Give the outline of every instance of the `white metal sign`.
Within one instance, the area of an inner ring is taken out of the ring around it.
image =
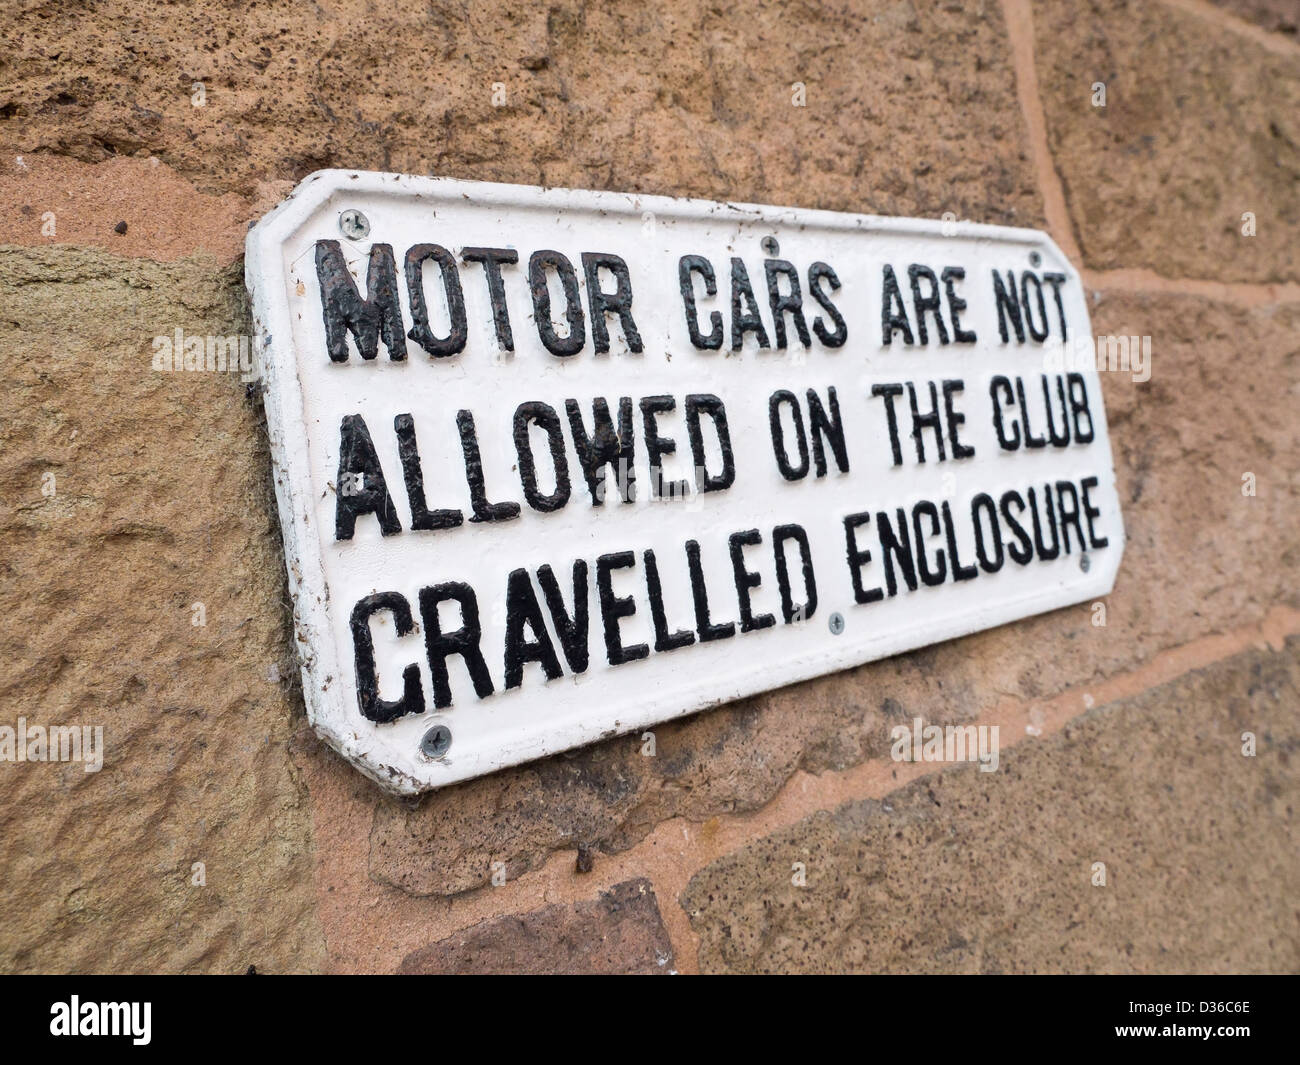
[[[317,172],[249,233],[247,261],[307,709],[319,734],[364,772],[392,791],[411,794],[689,713],[708,706],[1102,595],[1111,589],[1125,542],[1085,298],[1077,273],[1045,234],[1010,228],[342,171]]]

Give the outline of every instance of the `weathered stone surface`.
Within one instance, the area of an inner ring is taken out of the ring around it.
[[[1300,392],[1300,304],[1243,308],[1189,297],[1103,294],[1092,306],[1094,333],[1151,336],[1151,380],[1137,385],[1128,374],[1101,374],[1129,543],[1116,590],[1109,599],[1108,643],[1131,643],[1138,661],[1160,648],[1260,619],[1272,604],[1300,605],[1300,535],[1294,520],[1300,500],[1294,457],[1300,453],[1300,424],[1290,413]],[[1254,473],[1256,496],[1243,495],[1243,475]]]
[[[832,5],[765,2],[740,9],[674,2],[612,7],[565,0],[537,8],[499,0],[450,8],[409,0],[378,6],[350,0],[326,8],[278,0],[263,4],[142,10],[127,0],[109,0],[94,7],[59,0],[12,14],[0,52],[0,142],[16,152],[58,151],[92,162],[127,154],[154,154],[208,190],[251,192],[258,180],[293,178],[327,166],[762,201],[893,214],[957,215],[982,221],[1034,224],[1041,216],[999,5],[986,3],[979,13],[939,0]],[[792,106],[796,82],[806,85],[807,107]],[[505,106],[492,106],[497,85],[505,92]],[[203,82],[203,106],[196,107],[195,82]]]
[[[5,799],[0,809],[0,971],[48,971],[279,971],[317,968],[325,950],[315,915],[308,811],[286,751],[294,708],[302,706],[287,636],[283,567],[269,486],[269,458],[258,414],[237,374],[153,372],[151,339],[174,333],[228,335],[247,330],[238,271],[190,260],[166,266],[71,250],[0,249],[0,358],[6,370],[0,401],[0,683],[1,724],[102,725],[106,752],[98,774],[73,763],[1,763]],[[193,885],[195,862],[204,862],[206,886]],[[54,495],[41,494],[52,473]]]
[[[43,247],[57,245],[99,248],[121,257],[144,257],[167,262],[198,255],[213,255],[223,266],[241,256],[247,223],[271,208],[291,190],[290,182],[264,182],[256,204],[233,193],[206,196],[156,158],[117,157],[94,165],[63,157],[42,153],[0,161],[0,202],[8,206],[10,216],[5,235],[5,243]]]
[[[1167,277],[1211,278],[1227,281],[1300,280],[1300,55],[1279,54],[1195,15],[1154,0],[1088,0],[1067,4],[1038,1],[1033,10],[1038,75],[1050,144],[1086,264],[1093,268],[1147,267]],[[1106,107],[1092,107],[1092,84],[1106,85]],[[1256,237],[1242,236],[1244,212],[1256,214]]]
[[[643,757],[641,737],[631,736],[461,785],[411,805],[376,795],[369,864],[372,876],[418,895],[464,891],[487,883],[492,861],[503,860],[512,879],[557,849],[583,844],[614,852],[639,840],[661,819],[680,814],[695,820],[763,805],[796,769],[842,768],[883,753],[887,723],[921,713],[929,720],[966,720],[1006,697],[1037,699],[1132,667],[1168,646],[1259,620],[1274,602],[1297,603],[1296,484],[1287,463],[1300,449],[1299,430],[1289,411],[1298,376],[1290,340],[1299,324],[1295,307],[1246,310],[1186,298],[1108,295],[1092,307],[1096,332],[1154,334],[1154,378],[1142,386],[1109,374],[1105,383],[1130,544],[1104,629],[1094,628],[1087,607],[1066,610],[771,694],[656,729],[656,756]],[[56,285],[50,268],[15,266],[14,286],[35,296],[42,278],[57,306],[69,291],[93,325],[77,324],[86,351],[130,343],[141,367],[148,363],[149,338],[180,325],[195,332],[203,319],[182,301],[224,305],[221,333],[242,329],[238,274],[188,274],[178,311],[160,291],[150,323],[102,321],[84,294],[93,284],[73,277]],[[143,400],[118,414],[164,441],[188,423],[187,389],[243,386],[202,375],[154,376],[143,384],[180,405],[152,424]],[[157,497],[193,477],[191,453],[167,446],[134,476]],[[246,480],[199,492],[206,521],[251,528]],[[258,580],[280,584],[278,545],[269,517],[257,533],[257,552],[269,561]],[[270,515],[264,454],[259,448],[239,474],[253,478]],[[153,267],[118,265],[133,286],[125,295],[153,291]],[[41,461],[12,475],[39,496]],[[1241,496],[1241,474],[1257,475],[1258,496]],[[319,748],[313,755],[344,775],[352,771]],[[1053,646],[1050,658],[1026,658],[1025,647]],[[14,428],[31,435],[31,412]],[[279,602],[283,585],[261,592]]]
[[[1300,9],[1293,0],[1210,0],[1213,4],[1238,17],[1256,24],[1266,30],[1294,39],[1300,31]]]
[[[586,843],[614,852],[640,840],[660,820],[677,814],[700,821],[720,813],[761,807],[796,769],[839,769],[885,753],[888,725],[920,713],[929,721],[969,720],[1007,698],[1034,701],[1135,668],[1158,652],[1199,637],[1259,622],[1276,603],[1300,607],[1300,536],[1292,517],[1300,506],[1291,463],[1300,450],[1300,426],[1290,413],[1300,381],[1293,337],[1300,326],[1300,306],[1248,310],[1184,297],[1108,295],[1093,305],[1094,332],[1154,335],[1151,380],[1139,385],[1128,376],[1102,374],[1129,543],[1103,627],[1096,626],[1088,603],[761,696],[655,729],[656,756],[645,757],[637,734],[439,791],[415,803],[377,797],[370,851],[371,875],[415,894],[457,893],[487,883],[491,862],[504,861],[512,878],[537,865],[552,849]],[[1242,496],[1244,472],[1256,474],[1257,496]]]
[[[246,330],[240,272],[190,260],[168,267],[66,251],[0,252],[0,352],[6,375],[0,394],[0,690],[13,722],[104,724],[109,746],[106,768],[0,764],[0,969],[314,970],[325,963],[318,913],[329,919],[333,965],[392,969],[404,954],[480,917],[488,894],[431,898],[484,886],[494,860],[514,879],[559,848],[584,847],[601,864],[675,814],[697,821],[763,806],[799,768],[816,772],[885,756],[888,726],[918,713],[933,722],[968,720],[1003,701],[1038,700],[1124,672],[1185,641],[1260,621],[1272,606],[1297,604],[1297,308],[1244,309],[1186,298],[1106,295],[1094,308],[1095,331],[1153,334],[1156,375],[1148,385],[1105,380],[1130,547],[1101,630],[1083,605],[657,727],[654,759],[635,735],[485,778],[410,804],[386,798],[306,734],[291,654],[283,569],[256,406],[233,377],[149,373],[150,338],[174,329],[226,335]],[[1043,220],[999,3],[758,4],[726,9],[681,3],[597,9],[568,0],[529,10],[495,0],[450,11],[405,0],[381,11],[360,4],[173,7],[144,14],[120,0],[87,6],[56,0],[11,15],[0,51],[0,188],[14,242],[72,241],[154,259],[238,255],[245,222],[302,174],[321,166],[352,166],[918,215],[1037,225]],[[1296,68],[1274,0],[1219,0],[1278,39],[1170,4],[1096,1],[1037,9],[1033,28],[1049,138],[1089,266],[1147,266],[1169,276],[1268,281],[1296,275]],[[1135,828],[1101,811],[1127,861],[1149,841],[1220,833],[1225,822],[1201,794],[1183,808],[1138,797]],[[1294,891],[1294,840],[1236,857],[1229,881],[1206,881],[1203,913],[1248,913],[1268,877]],[[1000,835],[972,856],[941,901],[988,899],[996,856],[1019,853]],[[1071,779],[1046,774],[1023,786],[1018,808],[1089,802],[1092,768]],[[1234,817],[1275,817],[1281,789],[1252,795],[1197,777]],[[284,746],[294,730],[297,760],[311,772],[316,829],[342,821],[313,874],[306,796]],[[1169,771],[1139,718],[1128,777]],[[1150,921],[1192,904],[1151,877]],[[982,958],[1010,969],[1020,956],[985,936]],[[1294,930],[1261,947],[1260,958],[1294,957]],[[922,840],[914,868],[958,868]],[[1087,106],[1093,79],[1108,82],[1107,112]],[[1064,934],[1081,965],[1113,963]],[[1130,936],[1138,960],[1158,952],[1153,932]],[[1239,237],[1242,210],[1257,212],[1259,236]],[[1134,893],[1117,912],[1127,930],[1141,908]],[[192,862],[206,862],[207,888],[190,886]],[[1257,474],[1258,496],[1240,495],[1242,473]],[[55,239],[39,232],[47,208],[59,219]],[[791,107],[793,82],[805,83],[808,107]],[[196,601],[206,603],[207,627],[189,625]],[[39,494],[43,473],[56,474],[55,497]]]
[[[398,970],[402,974],[472,975],[506,973],[515,974],[632,975],[666,974],[672,971],[673,952],[650,881],[640,878],[616,885],[597,899],[568,906],[557,904],[520,915],[511,915],[488,920],[406,956]]]
[[[1300,696],[1300,641],[1292,639],[1284,652],[1250,651],[1137,697],[1092,711],[1049,739],[1003,750],[1000,770],[984,774],[967,765],[924,777],[881,801],[861,801],[814,815],[711,864],[692,879],[681,900],[700,939],[700,968],[711,972],[1281,972],[1300,968],[1300,927],[1294,905],[1300,882],[1294,856],[1300,843],[1300,729],[1294,711]],[[1248,729],[1257,735],[1258,756],[1243,757],[1241,734]],[[796,861],[806,864],[806,887],[791,883]],[[1093,886],[1095,862],[1105,863],[1107,886]]]

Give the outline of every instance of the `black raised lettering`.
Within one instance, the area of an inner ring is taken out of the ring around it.
[[[810,294],[826,313],[833,323],[833,329],[827,330],[820,315],[814,319],[812,330],[826,347],[835,348],[842,346],[847,338],[847,327],[844,319],[823,289],[820,283],[823,279],[829,283],[832,291],[839,290],[841,284],[834,270],[824,262],[814,262],[810,268],[808,278]]]
[[[988,493],[979,493],[972,499],[971,510],[977,557],[980,567],[988,573],[994,573],[1000,570],[1004,563],[1004,550],[995,502]],[[987,541],[981,521],[981,515],[986,513],[991,531]],[[991,539],[994,553],[989,553],[988,544]]]
[[[817,590],[808,535],[799,524],[786,524],[775,527],[772,534],[774,559],[783,618],[786,625],[798,620],[806,620],[812,617],[817,607]],[[803,603],[796,605],[793,601],[785,548],[786,541],[795,541],[799,547],[805,599]]]
[[[696,540],[688,540],[685,546],[688,563],[697,631],[701,643],[711,642],[735,636],[735,625],[731,622],[718,624],[711,621],[707,592],[701,563],[700,546]]]
[[[830,413],[828,414],[815,390],[810,388],[806,393],[809,410],[809,419],[813,458],[816,469],[816,476],[820,478],[826,476],[828,469],[825,451],[828,444],[833,454],[840,473],[847,473],[849,469],[846,440],[835,388],[830,385],[827,390],[827,403]]]
[[[630,351],[634,353],[641,353],[643,349],[642,341],[631,314],[632,296],[631,280],[626,262],[619,256],[607,253],[598,254],[583,252],[582,257],[587,286],[594,350],[598,353],[608,352],[610,348],[606,314],[614,314],[618,317]],[[599,272],[602,268],[609,271],[615,279],[616,288],[612,294],[601,290]]]
[[[930,518],[931,535],[939,535],[941,528],[939,508],[932,502],[923,500],[914,506],[912,514],[912,523],[916,561],[921,581],[927,586],[933,587],[943,584],[947,574],[947,565],[944,551],[940,548],[935,551],[936,564],[933,571],[930,567],[921,521],[922,515]]]
[[[897,530],[891,523],[888,515],[884,510],[876,514],[877,532],[881,546],[888,596],[894,597],[898,590],[894,567],[896,561],[911,592],[917,590],[917,579],[906,514],[900,506],[896,511]]]
[[[585,346],[585,327],[577,276],[572,263],[562,253],[552,250],[539,250],[530,257],[529,281],[537,330],[544,345],[554,356],[565,357],[576,355]],[[560,338],[555,331],[551,316],[551,299],[547,281],[547,269],[554,269],[560,278],[566,303],[565,315],[568,326],[568,335]]]
[[[372,440],[362,415],[344,415],[340,427],[340,457],[335,489],[336,503],[335,540],[351,540],[354,534],[356,519],[363,514],[373,513],[377,517],[382,535],[387,536],[401,532],[401,526]]]
[[[315,260],[321,299],[327,351],[332,362],[348,361],[347,332],[351,332],[362,360],[374,360],[377,355],[378,341],[382,339],[392,361],[403,361],[406,356],[404,333],[393,251],[389,244],[372,244],[367,267],[367,297],[363,299],[349,270],[339,242],[335,240],[318,240],[315,245]]]
[[[955,293],[955,282],[965,279],[965,268],[949,266],[942,269],[941,278],[944,283],[950,318],[952,322],[954,341],[961,344],[974,344],[978,338],[974,331],[964,330],[960,323],[960,313],[967,308],[967,302]]]
[[[933,313],[940,346],[947,345],[949,341],[948,333],[942,317],[940,292],[938,279],[932,269],[922,264],[912,263],[908,269],[914,312],[917,322],[917,332],[922,345],[928,345],[928,335],[925,317],[927,312]],[[920,290],[920,279],[925,279],[930,290],[923,296]]]
[[[1027,565],[1033,558],[1033,544],[1026,530],[1017,517],[1012,515],[1010,507],[1015,504],[1018,514],[1022,515],[1025,509],[1024,499],[1018,491],[1010,490],[1003,494],[1000,501],[1000,511],[1004,521],[1009,526],[1016,542],[1007,544],[1007,552],[1010,558],[1020,566]]]
[[[631,397],[621,397],[619,404],[619,429],[615,431],[606,399],[597,396],[592,403],[592,434],[587,433],[577,401],[571,398],[566,400],[566,409],[577,455],[587,482],[593,506],[602,506],[605,496],[605,466],[614,471],[620,496],[625,504],[635,502],[634,438],[632,426],[633,406]]]
[[[749,632],[775,626],[775,617],[771,614],[752,614],[751,591],[761,585],[761,574],[747,569],[743,553],[745,546],[755,546],[762,543],[762,537],[756,528],[731,534],[728,543],[739,607],[741,632]]]
[[[684,500],[689,489],[687,480],[663,481],[662,462],[664,456],[675,454],[677,445],[674,439],[660,435],[656,416],[675,410],[676,402],[672,395],[644,396],[640,401],[647,452],[650,469],[652,496],[656,498],[668,498]]]
[[[862,582],[861,567],[871,562],[870,550],[858,548],[856,536],[857,530],[871,521],[870,512],[862,512],[845,516],[843,522],[846,538],[846,554],[855,600],[858,604],[865,604],[882,600],[884,596],[883,590],[879,588],[865,589]]]
[[[525,498],[532,508],[541,512],[551,512],[561,508],[569,501],[571,489],[560,418],[551,405],[538,401],[521,403],[515,412],[513,422],[513,435]],[[537,483],[537,474],[530,429],[534,424],[546,434],[554,472],[555,490],[548,495],[541,492]]]
[[[427,655],[431,669],[435,708],[444,709],[453,704],[446,659],[454,655],[462,657],[477,695],[481,700],[494,692],[494,687],[479,645],[481,637],[477,599],[473,589],[466,583],[452,581],[420,589],[418,597]],[[459,629],[443,633],[439,616],[439,605],[444,602],[456,602],[460,608],[462,623]]]
[[[778,468],[786,480],[793,481],[806,477],[810,468],[810,462],[807,437],[801,408],[795,395],[787,390],[780,390],[772,394],[769,400],[769,425],[774,454]],[[789,408],[798,446],[799,462],[797,466],[791,465],[786,447],[780,409],[783,405]]]
[[[798,337],[805,348],[810,346],[811,339],[802,309],[802,299],[798,271],[791,262],[778,259],[767,259],[764,264],[770,306],[773,317],[776,346],[780,350],[787,347],[785,315],[791,314]],[[789,283],[790,290],[787,294],[780,291],[779,279],[783,275]]]
[[[1010,405],[1016,402],[1010,380],[1002,375],[996,375],[991,379],[989,393],[992,402],[994,425],[999,444],[1003,450],[1012,451],[1019,449],[1021,445],[1021,435],[1018,421],[1013,420],[1012,427],[1015,432],[1014,438],[1006,435],[1003,419],[1003,403],[999,398],[999,392],[1005,393],[1005,404]]]
[[[994,270],[992,274],[1000,337],[1003,343],[1009,343],[1008,320],[1014,330],[1019,343],[1023,343],[1025,338],[1018,290],[1015,282],[1014,271],[1008,269],[1006,287],[998,272]]]
[[[960,560],[957,544],[954,524],[949,503],[945,500],[940,507],[945,528],[947,545],[953,579],[958,582],[974,579],[978,574],[978,568],[973,565],[963,565]]]
[[[733,350],[741,350],[745,332],[754,331],[759,348],[769,348],[770,344],[744,263],[739,257],[731,257],[731,323],[732,335],[731,346]],[[742,310],[742,301],[746,306]]]
[[[543,591],[555,630],[560,640],[570,670],[574,675],[585,673],[589,662],[589,599],[588,566],[584,559],[574,560],[572,571],[572,611],[566,608],[558,582],[550,566],[542,565],[538,570],[538,580]]]
[[[398,443],[399,456],[403,469],[404,478],[412,515],[411,528],[415,530],[439,530],[457,527],[463,523],[463,513],[457,509],[441,509],[430,511],[427,507],[420,457],[418,451],[412,414],[398,414],[394,420],[394,428]]]
[[[735,478],[735,465],[725,408],[722,401],[714,394],[691,394],[685,398],[685,420],[695,468],[697,490],[703,493],[722,490],[731,486]],[[710,474],[706,467],[706,457],[700,421],[701,415],[707,415],[714,426],[718,439],[723,466],[719,474]]]
[[[425,701],[418,664],[409,664],[403,671],[403,696],[394,702],[379,697],[373,641],[369,626],[370,617],[384,609],[392,614],[398,638],[408,635],[413,631],[413,619],[410,607],[405,597],[395,592],[369,594],[356,603],[351,614],[350,625],[353,640],[359,710],[365,719],[378,723],[387,723],[407,714],[419,714],[425,712]]]
[[[710,312],[710,334],[706,337],[700,333],[692,275],[697,273],[704,278],[707,296],[712,297],[716,295],[716,279],[710,260],[698,255],[683,255],[679,261],[679,282],[686,318],[687,327],[692,344],[700,350],[716,350],[722,347],[724,336],[724,327],[721,313],[716,310]]]
[[[910,346],[915,342],[902,296],[895,273],[891,265],[885,264],[882,270],[882,297],[881,301],[882,341],[883,346],[890,346],[894,331],[901,330],[905,344]]]
[[[466,262],[478,262],[483,264],[493,314],[494,326],[498,345],[503,351],[514,351],[513,339],[501,269],[501,265],[510,265],[518,262],[518,252],[512,249],[467,247],[462,250],[462,260]]]
[[[898,383],[872,385],[871,396],[876,397],[883,397],[894,465],[902,465],[901,443],[898,430],[896,413],[894,407],[894,399],[903,394],[904,389],[902,384]]]
[[[488,501],[476,429],[472,412],[462,409],[457,412],[457,422],[464,460],[466,476],[470,492],[473,515],[470,519],[471,523],[502,522],[517,518],[521,512],[520,504],[513,501],[494,503]]]
[[[462,351],[466,345],[468,330],[465,305],[455,257],[445,248],[436,244],[416,244],[409,249],[405,258],[405,276],[409,295],[413,326],[407,335],[433,357],[449,357]],[[423,263],[431,259],[438,264],[450,318],[450,332],[446,338],[436,338],[431,329],[423,284]]]
[[[528,662],[540,663],[547,681],[561,677],[562,671],[527,569],[517,568],[509,574],[507,585],[506,628],[504,658],[506,690],[521,686],[524,664]],[[532,632],[532,639],[525,639],[525,628]]]
[[[649,653],[649,647],[643,643],[625,646],[621,643],[620,620],[636,613],[635,601],[631,596],[621,597],[615,595],[612,586],[612,574],[615,570],[633,568],[635,564],[635,555],[629,550],[602,555],[597,560],[597,586],[601,609],[607,658],[611,665],[619,665],[646,658]]]
[[[695,642],[695,634],[688,629],[670,633],[663,599],[662,584],[657,565],[657,561],[653,550],[645,550],[643,554],[643,566],[645,570],[648,597],[650,602],[653,629],[655,636],[654,650],[658,653],[670,651],[691,645]]]

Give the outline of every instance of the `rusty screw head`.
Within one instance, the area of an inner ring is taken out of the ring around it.
[[[370,223],[363,213],[354,209],[349,209],[341,213],[339,220],[339,226],[342,233],[350,239],[355,240],[364,239],[370,233]]]
[[[420,749],[427,758],[436,759],[444,757],[451,745],[452,737],[450,730],[445,725],[436,725],[427,730],[421,740]]]
[[[828,622],[828,628],[832,635],[839,635],[845,630],[845,620],[842,614],[835,612],[830,615]]]

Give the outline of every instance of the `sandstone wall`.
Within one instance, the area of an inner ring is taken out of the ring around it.
[[[0,763],[0,971],[785,971],[1294,971],[1300,968],[1300,719],[1300,482],[1300,46],[1294,14],[1283,0],[1014,0],[612,4],[222,3],[159,6],[9,3],[0,48],[0,561],[0,722],[103,724],[105,767]],[[248,332],[241,257],[244,229],[310,171],[332,166],[960,219],[1046,228],[1084,274],[1096,332],[1153,336],[1152,380],[1103,375],[1129,546],[1101,628],[1085,604],[748,700],[658,728],[654,759],[629,736],[406,801],[386,797],[316,741],[303,719],[260,400],[234,375],[152,373],[153,336]],[[1001,726],[1005,748],[997,774],[890,761],[889,726],[913,718]],[[1256,757],[1241,756],[1241,732],[1257,734]],[[806,84],[807,107],[791,106],[791,82]]]

